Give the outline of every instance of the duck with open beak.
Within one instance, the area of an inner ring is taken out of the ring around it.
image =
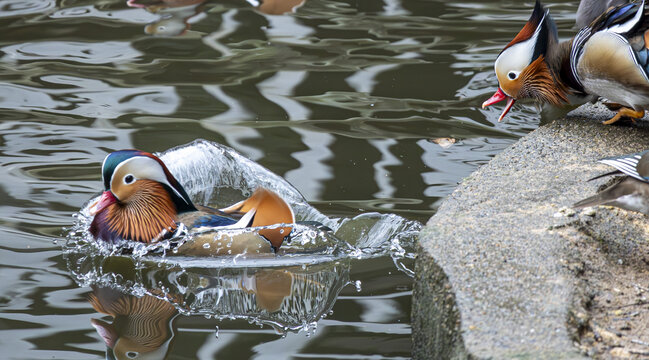
[[[497,58],[494,66],[499,85],[498,89],[492,97],[483,103],[483,108],[507,99],[507,105],[499,118],[500,122],[518,99],[531,99],[541,104],[549,104],[555,106],[576,105],[594,97],[602,97],[622,106],[619,112],[603,124],[611,124],[624,117],[639,118],[644,117],[644,109],[649,107],[649,20],[645,12],[645,0],[637,3],[626,4],[611,8],[582,30],[572,39],[559,43],[556,27],[548,11],[537,0],[532,14],[525,26],[502,51]]]
[[[515,99],[505,94],[499,87],[492,97],[491,97],[482,104],[483,109],[491,105],[499,102],[503,100],[507,99],[507,103],[505,108],[498,120],[500,123],[505,116],[510,110],[515,102]]]

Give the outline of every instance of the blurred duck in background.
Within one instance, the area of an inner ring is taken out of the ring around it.
[[[145,26],[145,33],[154,36],[168,37],[179,36],[184,34],[191,29],[191,25],[200,21],[207,16],[204,11],[206,0],[127,0],[128,7],[143,8],[149,12],[160,16],[159,20]],[[294,12],[299,7],[304,4],[305,0],[246,0],[246,2],[252,5],[259,11],[265,14],[272,15],[280,15]]]

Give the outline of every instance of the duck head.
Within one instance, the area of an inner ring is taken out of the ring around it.
[[[151,242],[158,238],[165,230],[172,231],[176,228],[176,220],[179,213],[196,210],[187,193],[169,171],[163,162],[153,154],[137,150],[121,150],[109,154],[105,159],[102,166],[102,177],[105,190],[98,201],[90,207],[90,213],[94,218],[90,228],[91,234],[96,238],[111,242],[121,239],[132,240],[140,242]]]
[[[499,88],[493,96],[482,104],[483,108],[506,99],[507,104],[498,121],[500,122],[511,108],[516,100],[529,98],[541,103],[549,103],[555,105],[560,105],[568,101],[565,85],[558,79],[555,69],[562,66],[551,61],[552,56],[558,45],[558,36],[556,26],[549,14],[537,0],[532,15],[521,31],[516,36],[501,52],[495,62],[495,70],[499,84]]]

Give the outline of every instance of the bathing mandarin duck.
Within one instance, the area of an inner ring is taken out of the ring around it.
[[[646,15],[644,1],[611,8],[582,30],[571,40],[559,43],[556,27],[549,14],[537,0],[532,16],[514,39],[502,50],[495,63],[495,70],[499,83],[499,88],[493,96],[483,103],[483,108],[506,99],[508,103],[498,121],[501,121],[517,100],[529,98],[541,103],[557,106],[569,104],[573,100],[589,96],[601,96],[621,106],[617,114],[603,124],[612,124],[623,117],[640,118],[644,116],[645,108],[649,108],[649,81],[648,72],[649,21]]]
[[[577,209],[599,205],[608,205],[639,212],[649,215],[649,149],[642,152],[628,155],[606,158],[599,161],[605,164],[615,167],[617,170],[596,177],[591,180],[611,175],[628,175],[622,181],[610,186],[597,194],[574,204],[573,207]]]
[[[267,189],[259,188],[247,199],[224,209],[217,209],[193,204],[185,190],[169,171],[164,163],[153,154],[137,150],[121,150],[109,154],[105,159],[102,166],[102,177],[105,189],[99,200],[90,207],[90,214],[95,216],[90,227],[90,232],[95,238],[110,242],[121,240],[130,240],[146,243],[152,243],[172,236],[182,225],[192,233],[198,233],[212,229],[232,229],[294,223],[295,219],[291,208],[282,198]],[[277,250],[290,234],[292,227],[278,227],[280,228],[262,229],[256,232],[263,237],[262,241],[270,250]]]

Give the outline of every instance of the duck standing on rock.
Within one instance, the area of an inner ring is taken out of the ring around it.
[[[295,223],[295,218],[291,208],[281,197],[267,189],[259,188],[247,199],[224,209],[217,209],[193,204],[185,190],[170,172],[162,161],[153,154],[138,150],[121,150],[109,154],[105,159],[102,166],[102,177],[105,189],[99,200],[90,207],[90,214],[94,216],[89,232],[96,238],[109,242],[128,240],[146,243],[152,243],[172,236],[182,225],[191,232],[200,232],[211,229],[233,229]],[[289,236],[292,228],[288,226],[284,227],[260,229],[258,233],[267,243],[268,250],[277,250]]]
[[[643,118],[645,109],[649,107],[649,83],[648,70],[649,22],[645,8],[645,1],[618,6],[610,9],[584,28],[571,40],[559,43],[556,27],[550,15],[537,0],[532,16],[518,34],[502,51],[495,62],[495,70],[499,83],[499,88],[493,96],[483,103],[483,108],[506,99],[508,103],[498,121],[503,119],[516,100],[530,98],[540,103],[558,106],[587,100],[589,96],[601,96],[621,106],[617,114],[603,124],[612,124],[624,117],[634,119]]]
[[[621,181],[607,188],[593,196],[578,202],[573,205],[574,209],[579,209],[592,206],[603,205],[613,206],[649,215],[649,150],[637,153],[615,157],[606,158],[599,161],[605,164],[615,167],[617,170],[596,177],[591,180],[611,175],[624,174],[628,176]]]

